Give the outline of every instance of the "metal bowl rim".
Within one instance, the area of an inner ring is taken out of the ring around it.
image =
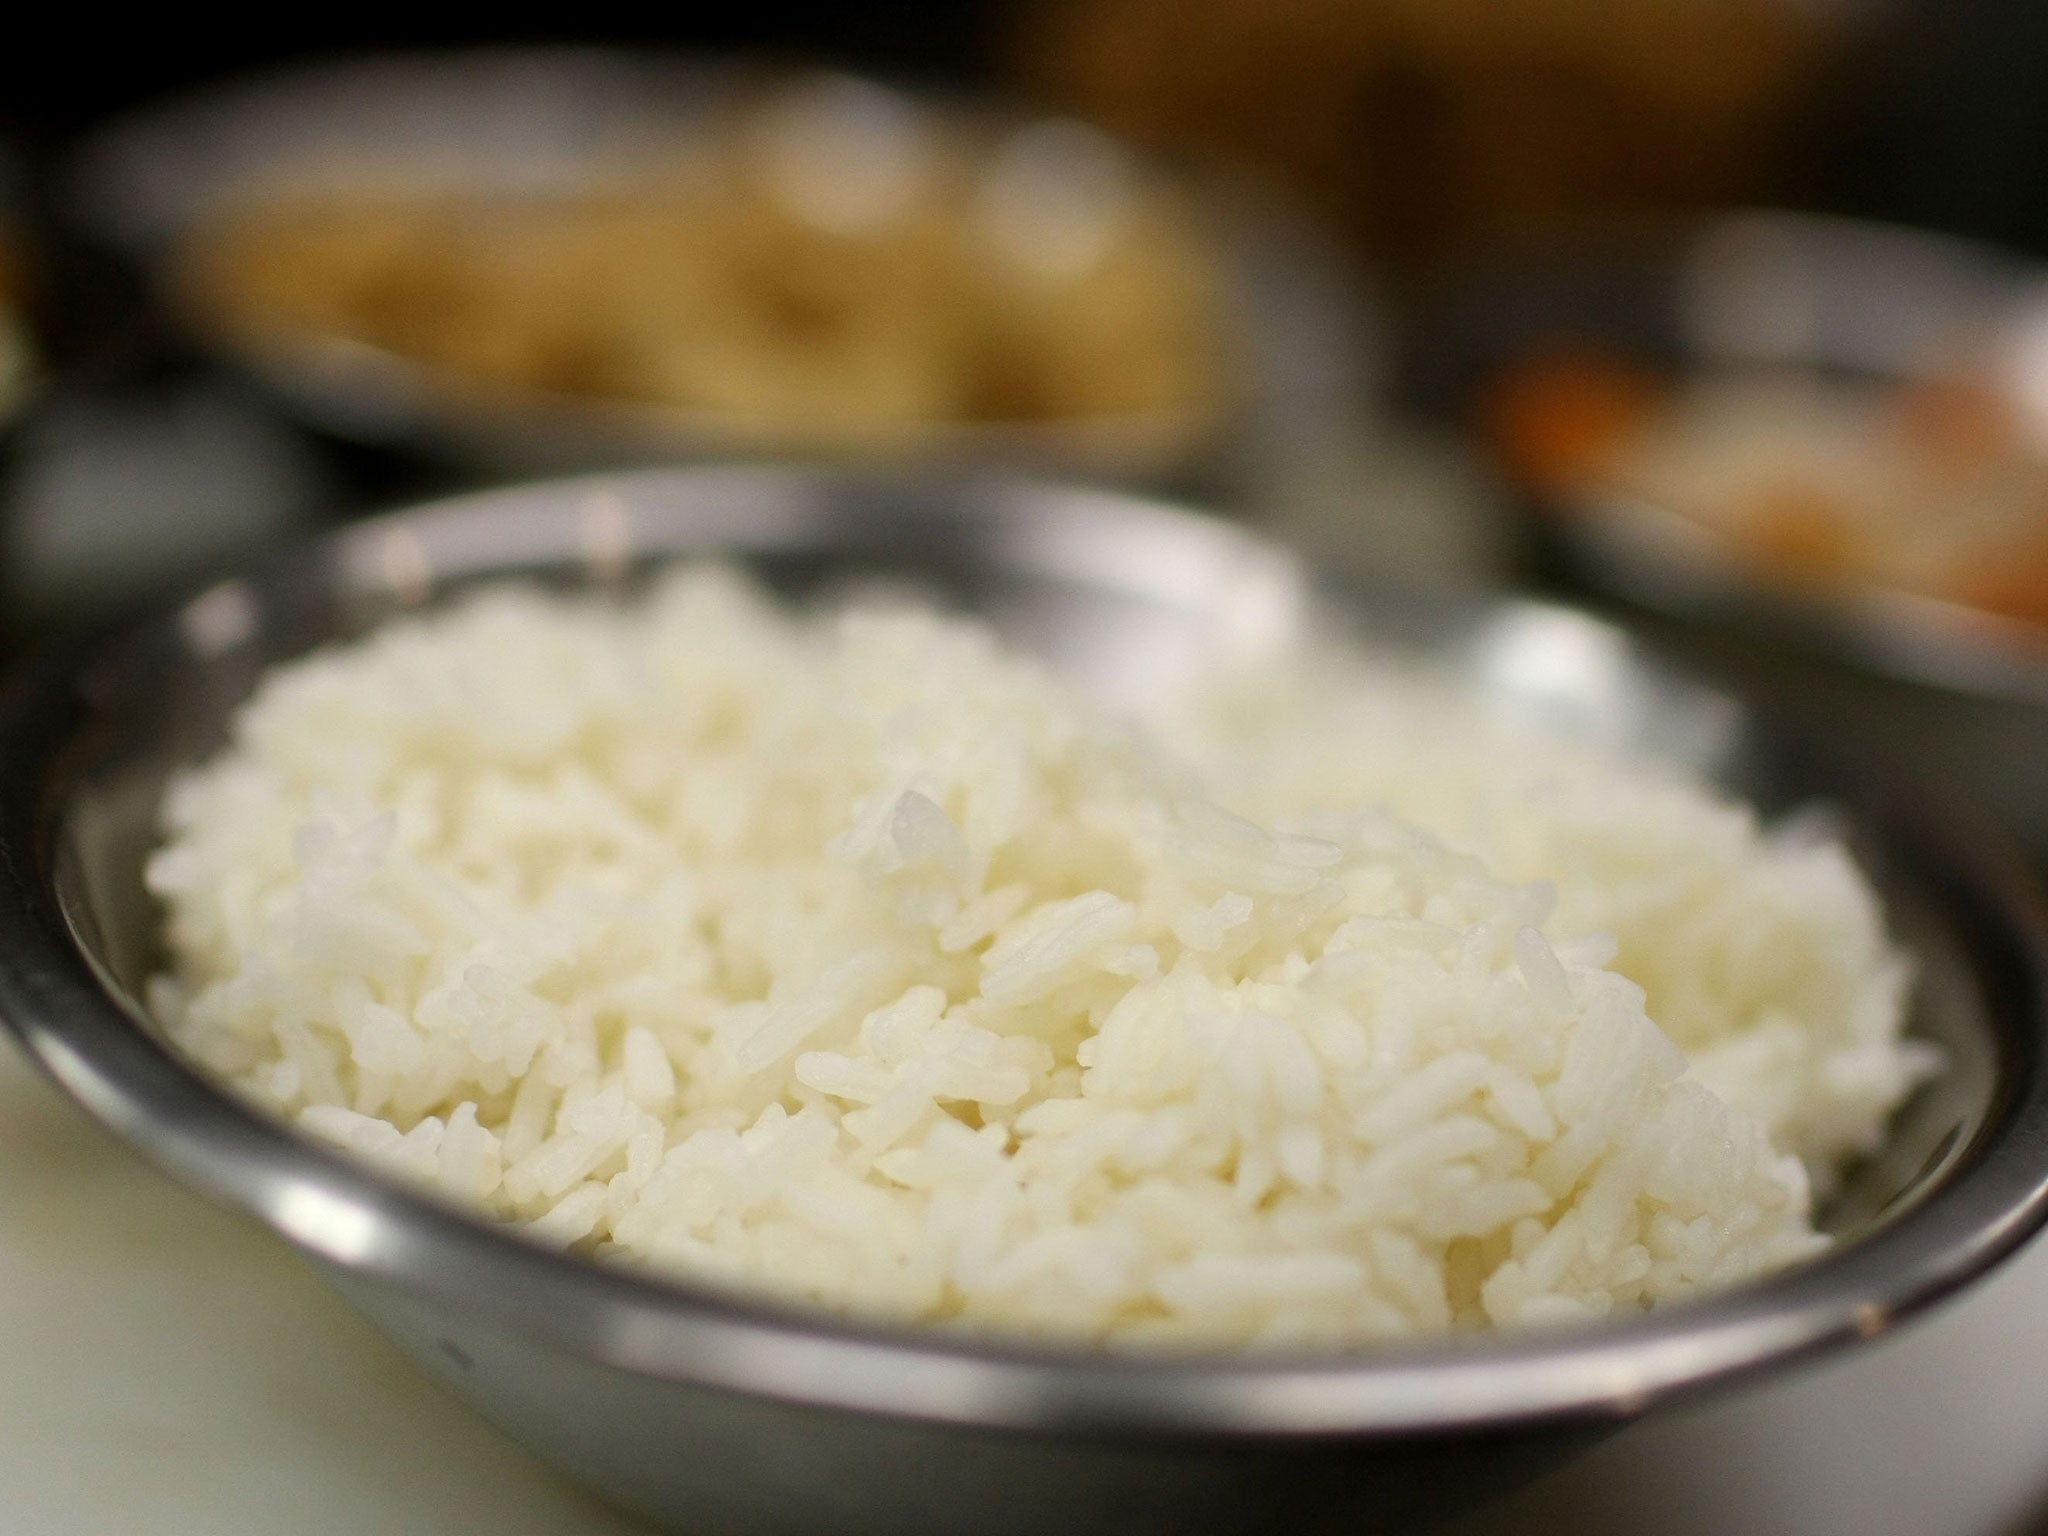
[[[2048,632],[2026,620],[1880,581],[1804,585],[1760,575],[1733,538],[1690,518],[1682,509],[1636,491],[1595,486],[1585,491],[1530,492],[1535,530],[1592,589],[1652,613],[1718,630],[1758,629],[1875,677],[1998,702],[2037,707],[2048,701]],[[2025,305],[2048,302],[2048,267],[1992,241],[1862,217],[1758,206],[1681,219],[1663,218],[1619,224],[1592,247],[1612,254],[1627,239],[1636,249],[1626,266],[1677,293],[1700,251],[1735,234],[1758,234],[1800,248],[1810,260],[1832,250],[1879,257],[1903,255],[1923,265],[1922,278],[1941,266],[1979,326],[2006,322]],[[1770,357],[1704,354],[1681,320],[1673,334],[1656,340],[1672,346],[1681,359],[1677,374],[1785,366],[1860,373],[1890,380],[1900,375],[1846,357],[1809,351]],[[1686,548],[1669,535],[1674,524],[1686,525]]]

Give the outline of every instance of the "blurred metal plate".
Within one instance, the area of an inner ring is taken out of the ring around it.
[[[1437,388],[1469,398],[1501,366],[1543,349],[1590,343],[1688,374],[1791,366],[1846,385],[1880,387],[1910,379],[1963,347],[2002,387],[2048,448],[2048,276],[2010,256],[1952,237],[1819,215],[1749,211],[1677,229],[1667,225],[1588,236],[1482,277],[1456,307],[1444,338],[1448,358],[1434,361]],[[1810,590],[1759,580],[1743,549],[1676,509],[1619,494],[1590,493],[1534,510],[1534,532],[1577,576],[1641,606],[1735,633],[1778,637],[1880,674],[1998,699],[2048,705],[2048,634],[2032,624],[1936,597],[1874,584]]]
[[[805,449],[714,411],[562,394],[515,397],[465,389],[400,354],[343,339],[283,338],[259,348],[231,339],[176,304],[165,267],[180,238],[210,211],[275,190],[450,187],[557,193],[695,141],[710,149],[727,112],[765,73],[744,63],[620,50],[559,48],[383,57],[312,67],[216,89],[121,122],[83,149],[69,175],[70,205],[83,226],[139,263],[181,328],[203,348],[260,380],[299,417],[343,439],[404,448],[493,476]],[[1250,188],[1213,182],[1191,190],[1200,228],[1224,272],[1226,397],[1219,412],[1176,407],[1028,421],[935,420],[859,456],[894,462],[1013,466],[1143,483],[1208,486],[1240,476],[1263,446],[1359,416],[1375,391],[1378,344],[1369,304],[1343,262],[1320,238]],[[906,95],[945,134],[948,121],[1028,121],[998,106]]]

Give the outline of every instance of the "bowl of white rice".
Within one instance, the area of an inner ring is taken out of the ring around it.
[[[1192,514],[1106,492],[1031,483],[879,480],[756,468],[658,472],[492,491],[372,521],[81,642],[23,678],[0,713],[0,1017],[84,1105],[162,1166],[274,1227],[430,1371],[564,1467],[679,1530],[1402,1530],[1503,1487],[1670,1397],[1877,1335],[2005,1257],[2048,1213],[2043,967],[2032,898],[2013,873],[1954,837],[1832,798],[1720,697],[1658,672],[1612,628],[1560,607],[1329,590],[1285,552]]]

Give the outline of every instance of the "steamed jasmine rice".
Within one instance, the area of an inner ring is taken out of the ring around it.
[[[1347,654],[1277,656],[1127,723],[971,621],[901,606],[793,617],[727,570],[692,567],[629,607],[503,588],[277,669],[241,711],[229,747],[170,786],[149,886],[167,903],[173,964],[152,1003],[185,1050],[302,1130],[560,1246],[852,1314],[1109,1342],[1324,1343],[1597,1316],[1740,1280],[1817,1253],[1811,1202],[1931,1065],[1900,1033],[1906,971],[1867,883],[1836,843],[1783,831],[1663,767],[1536,734],[1409,666]]]

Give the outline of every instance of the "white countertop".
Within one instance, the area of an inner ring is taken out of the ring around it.
[[[0,1532],[8,1536],[254,1536],[350,1536],[489,1532],[496,1536],[645,1536],[645,1529],[575,1488],[442,1392],[325,1287],[288,1248],[252,1223],[191,1195],[148,1168],[34,1075],[13,1043],[0,1037]]]
[[[492,1533],[497,1536],[646,1536],[646,1529],[564,1481],[416,1372],[275,1238],[170,1184],[97,1129],[30,1070],[10,1042],[0,1042],[0,1534],[206,1536]],[[2048,1247],[2039,1246],[1930,1321],[1844,1360],[1652,1419],[1527,1491],[1453,1526],[1444,1536],[1931,1536],[2007,1536],[2048,1514],[2048,1345],[2034,1345],[2048,1300]]]

